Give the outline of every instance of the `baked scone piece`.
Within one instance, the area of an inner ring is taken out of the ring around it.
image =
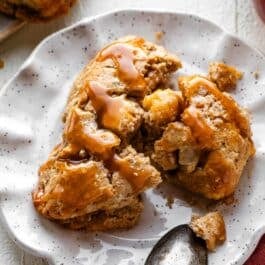
[[[209,79],[214,82],[217,86],[219,90],[224,91],[228,91],[236,88],[236,87],[238,80],[242,79],[243,73],[239,71],[234,67],[223,63],[221,62],[214,62],[209,65]]]
[[[210,251],[214,251],[218,245],[222,244],[226,239],[226,232],[225,223],[222,216],[219,212],[211,212],[203,216],[195,215],[193,215],[191,221],[190,226],[197,236],[200,237],[206,241],[206,245],[207,247]]]
[[[249,157],[253,155],[255,151],[251,138],[251,133],[248,114],[226,93],[222,93],[213,82],[202,76],[179,77],[179,87],[182,92],[185,106],[179,122],[169,123],[161,138],[155,142],[153,159],[165,170],[175,170],[175,175],[178,181],[190,191],[201,194],[208,198],[217,200],[226,197],[233,193],[238,183],[243,170]]]
[[[76,0],[55,0],[57,1],[51,0],[0,0],[0,11],[8,15],[16,17],[23,20],[38,21],[42,21],[49,20],[67,13],[70,8]]]
[[[182,95],[180,91],[175,91],[171,89],[158,89],[145,97],[142,104],[145,111],[145,121],[146,125],[150,127],[152,130],[156,130],[161,131],[159,130],[164,128],[167,124],[177,119],[182,110],[183,106],[183,100]]]
[[[132,227],[138,220],[143,207],[139,195],[148,188],[155,187],[161,182],[160,173],[150,162],[150,158],[136,151],[132,146],[134,137],[140,129],[144,122],[145,111],[142,105],[143,99],[160,85],[167,81],[168,75],[182,66],[177,57],[170,54],[163,48],[146,41],[141,38],[131,36],[119,40],[103,48],[85,68],[75,82],[69,97],[64,116],[65,127],[63,133],[62,141],[53,151],[46,162],[39,168],[39,183],[33,194],[34,204],[39,213],[50,219],[65,225],[73,229],[103,230]]]

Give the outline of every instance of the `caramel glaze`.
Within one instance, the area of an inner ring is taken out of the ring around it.
[[[124,101],[126,100],[124,95],[113,97],[107,93],[109,89],[105,87],[99,83],[94,81],[90,81],[89,83],[88,92],[89,99],[90,99],[93,106],[100,120],[101,125],[106,128],[110,129],[114,128],[118,128],[120,123],[121,111],[124,105]]]
[[[116,135],[109,131],[105,130],[99,130],[95,132],[91,132],[82,121],[82,117],[83,113],[80,109],[73,109],[70,118],[70,122],[66,128],[66,132],[65,137],[68,142],[71,143],[72,147],[71,149],[75,152],[79,147],[79,151],[83,147],[92,152],[100,155],[103,157],[111,152],[112,148],[120,144],[120,139]]]
[[[197,144],[198,145],[202,148],[204,148],[211,147],[213,143],[213,132],[211,128],[210,127],[200,115],[198,111],[192,106],[189,106],[184,112],[182,116],[183,123],[188,126],[191,130],[193,135],[196,140]]]
[[[126,43],[115,43],[106,47],[97,57],[97,61],[103,61],[111,58],[116,66],[117,74],[120,80],[125,83],[129,93],[144,96],[147,85],[144,78],[135,67],[135,57],[137,53],[136,47],[133,50],[132,46]],[[125,95],[113,97],[109,94],[109,88],[105,87],[98,82],[91,80],[88,85],[87,93],[90,100],[93,106],[96,111],[102,126],[108,129],[118,128],[120,123],[121,111],[124,106],[125,99]],[[138,43],[139,47],[142,42],[139,38]]]
[[[140,168],[135,165],[138,161],[132,161],[128,159],[122,158],[119,155],[115,154],[114,155],[109,161],[107,164],[108,168],[112,171],[117,172],[123,177],[132,185],[133,191],[137,193],[141,191],[142,191],[143,187],[147,186],[148,179],[151,177],[153,170],[150,165],[150,169],[146,164],[144,168],[140,166]]]
[[[250,127],[246,118],[241,114],[237,104],[233,99],[225,94],[224,94],[219,90],[217,88],[215,84],[214,84],[210,81],[202,77],[198,76],[189,82],[189,88],[188,93],[189,95],[193,95],[195,93],[202,87],[206,89],[214,96],[219,100],[226,110],[236,126],[237,127],[238,127],[243,137],[248,137],[249,134],[250,136]]]
[[[83,132],[84,130],[80,128],[71,128],[78,123],[81,127],[81,122],[77,122],[78,116],[73,113],[75,120],[70,125],[70,130],[72,137],[68,138],[72,143],[77,138],[81,140],[80,144],[85,142],[90,147],[89,150],[95,145],[96,151],[105,162],[105,164],[112,172],[117,171],[126,179],[130,182],[134,190],[139,192],[146,184],[151,175],[151,170],[145,169],[138,169],[134,165],[134,161],[130,162],[128,160],[120,158],[113,149],[111,153],[109,149],[106,156],[104,153],[104,148],[96,148],[99,147],[98,139],[89,133],[88,137],[84,137]],[[135,57],[137,53],[137,49],[126,43],[115,43],[106,47],[98,56],[97,61],[103,61],[108,59],[112,59],[115,65],[119,79],[125,83],[129,94],[138,96],[140,95],[144,97],[147,85],[144,78],[138,71],[135,66]],[[106,87],[99,82],[93,80],[89,81],[85,90],[86,94],[85,98],[89,99],[97,114],[99,121],[103,128],[113,130],[113,128],[119,128],[120,120],[122,115],[122,111],[125,106],[126,99],[125,95],[115,96],[110,95],[110,88]],[[138,45],[141,45],[141,39],[139,39]]]
[[[53,190],[48,193],[44,194],[44,190],[40,190],[34,194],[34,200],[35,206],[44,201],[52,201],[52,200],[64,202],[64,207],[60,209],[58,215],[52,217],[56,218],[60,218],[60,216],[71,217],[74,211],[78,212],[78,210],[83,209],[90,203],[99,201],[107,198],[113,195],[112,189],[110,185],[105,185],[104,189],[101,189],[101,193],[98,192],[97,186],[96,182],[98,181],[95,175],[97,175],[100,168],[94,164],[89,164],[89,162],[82,163],[69,167],[68,164],[63,161],[58,161],[50,160],[45,164],[41,167],[39,172],[44,172],[55,166],[58,171],[58,174],[61,174],[60,180],[56,185]],[[44,212],[45,215],[45,209]]]
[[[115,43],[108,46],[102,50],[97,59],[99,61],[104,61],[107,59],[111,58],[115,65],[119,79],[127,85],[128,93],[133,95],[142,96],[144,95],[146,90],[147,85],[144,78],[135,67],[135,60],[136,56],[139,51],[134,46],[134,49],[131,45],[124,43]],[[141,39],[139,39],[137,43],[139,47],[142,43]]]

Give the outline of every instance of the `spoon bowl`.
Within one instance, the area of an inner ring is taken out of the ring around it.
[[[144,265],[208,265],[207,250],[205,241],[197,237],[190,227],[185,224],[176,227],[171,230],[164,235],[156,244],[150,253]]]

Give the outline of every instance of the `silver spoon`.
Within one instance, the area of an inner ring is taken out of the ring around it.
[[[11,35],[13,34],[23,27],[23,26],[27,23],[16,19],[11,18],[7,16],[0,14],[0,42],[1,42],[7,38]]]
[[[197,237],[192,230],[188,225],[181,225],[174,228],[164,235],[156,244],[150,253],[146,261],[145,260],[145,265],[207,265],[208,263],[206,244],[205,241]]]

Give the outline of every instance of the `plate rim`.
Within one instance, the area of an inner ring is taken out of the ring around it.
[[[187,16],[202,20],[202,21],[207,23],[219,30],[229,37],[234,39],[240,42],[256,52],[260,57],[265,59],[265,53],[264,53],[256,47],[254,47],[248,43],[248,41],[244,40],[235,34],[230,33],[230,32],[221,26],[207,18],[201,16],[196,14],[192,13],[177,11],[171,11],[165,8],[164,9],[150,8],[119,8],[92,16],[84,18],[76,22],[71,25],[61,29],[53,33],[46,37],[37,45],[15,73],[0,90],[0,97],[2,97],[9,87],[21,73],[24,69],[25,70],[36,57],[37,54],[48,41],[58,36],[63,33],[67,32],[77,27],[88,24],[95,20],[101,19],[118,13],[142,12],[146,14],[169,15],[183,16]],[[1,205],[1,196],[0,197],[0,221],[4,229],[7,233],[9,237],[20,249],[37,257],[43,258],[51,265],[56,265],[55,257],[53,256],[51,252],[42,250],[42,251],[33,248],[17,238],[10,227],[3,213]],[[252,244],[237,261],[237,264],[243,264],[251,255],[255,249],[259,241],[265,232],[265,221],[264,224],[252,234],[251,239]]]

